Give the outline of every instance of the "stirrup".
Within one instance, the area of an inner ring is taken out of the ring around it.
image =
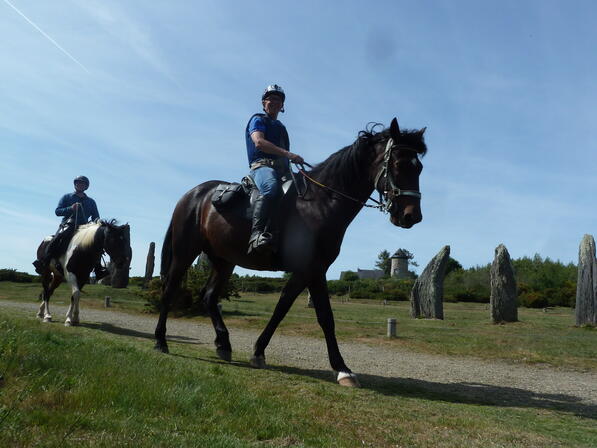
[[[250,239],[249,243],[248,254],[254,252],[261,252],[267,249],[270,249],[272,244],[273,238],[272,234],[268,232],[263,232]]]

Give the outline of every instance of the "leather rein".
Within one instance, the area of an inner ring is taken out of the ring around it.
[[[317,181],[309,176],[305,171],[304,165],[313,168],[308,163],[298,164],[300,174],[315,185],[332,192],[340,196],[358,203],[364,207],[375,208],[383,212],[389,212],[392,206],[393,200],[400,196],[409,196],[421,199],[421,192],[417,190],[404,190],[397,187],[389,173],[389,164],[393,150],[404,149],[414,151],[411,147],[404,145],[400,145],[394,144],[393,138],[389,138],[386,145],[383,162],[378,173],[375,177],[374,186],[379,194],[379,201],[371,197],[367,199],[372,201],[377,205],[372,205],[334,189]],[[386,179],[381,189],[378,184],[382,177]],[[294,173],[290,170],[295,185],[298,185],[294,177]],[[304,193],[299,193],[299,197],[303,197]]]

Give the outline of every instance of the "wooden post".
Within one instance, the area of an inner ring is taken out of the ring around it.
[[[149,249],[147,257],[145,274],[144,278],[143,289],[147,289],[150,282],[153,276],[155,261],[155,242],[150,242]]]
[[[501,243],[495,250],[495,257],[490,270],[490,285],[491,289],[490,296],[490,314],[492,322],[496,323],[507,322],[515,322],[518,320],[517,315],[517,303],[516,305],[517,293],[516,282],[510,256],[505,246]]]
[[[443,319],[443,286],[445,271],[449,258],[450,250],[450,246],[444,246],[436,256],[432,259],[419,277],[415,282],[411,291],[411,317],[416,318],[422,317],[429,318]]]
[[[387,337],[391,338],[396,337],[396,319],[394,318],[388,318],[387,321]]]
[[[106,308],[111,307],[111,297],[109,296],[105,296],[104,304]]]
[[[585,234],[580,244],[577,280],[576,303],[575,311],[576,325],[580,326],[584,325],[597,326],[597,271],[596,248],[594,239],[592,235]]]

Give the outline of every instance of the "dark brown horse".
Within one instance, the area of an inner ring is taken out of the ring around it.
[[[305,195],[291,194],[284,198],[278,208],[279,250],[275,257],[264,254],[246,254],[251,227],[250,221],[238,213],[219,212],[211,203],[212,194],[221,181],[208,181],[193,188],[182,197],[176,206],[163,244],[161,273],[163,282],[160,317],[155,331],[157,349],[167,353],[166,322],[170,303],[187,269],[201,252],[205,252],[212,263],[212,271],[203,290],[203,298],[215,329],[217,354],[223,359],[230,360],[232,351],[228,332],[217,306],[218,298],[236,265],[255,270],[282,270],[291,273],[270,321],[255,343],[251,364],[255,367],[265,367],[265,350],[275,330],[290,308],[297,296],[307,287],[310,291],[318,321],[324,333],[331,367],[337,372],[339,384],[357,386],[357,378],[346,365],[340,353],[335,334],[335,326],[327,288],[326,272],[338,255],[346,229],[376,188],[382,201],[379,207],[390,213],[390,221],[396,226],[409,228],[422,220],[420,205],[419,177],[423,167],[418,156],[427,153],[423,137],[424,129],[417,131],[400,131],[397,121],[394,117],[389,128],[377,133],[373,131],[361,131],[357,140],[351,145],[340,150],[306,174],[309,187]]]

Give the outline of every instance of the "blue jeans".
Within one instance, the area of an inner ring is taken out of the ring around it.
[[[261,194],[262,195],[268,198],[277,198],[280,192],[280,187],[278,177],[276,172],[272,167],[263,166],[249,172]]]

